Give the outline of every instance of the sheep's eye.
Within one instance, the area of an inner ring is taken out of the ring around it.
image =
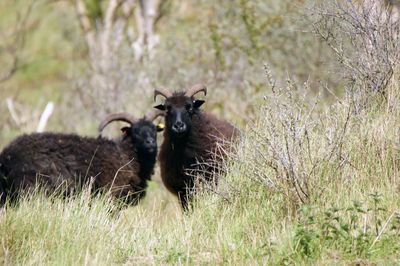
[[[166,108],[168,112],[170,112],[172,108],[172,106],[171,105],[167,105]]]
[[[185,107],[187,111],[191,111],[192,109],[192,105],[188,103],[188,104],[185,105]]]

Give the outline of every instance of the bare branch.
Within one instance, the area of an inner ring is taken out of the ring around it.
[[[13,61],[10,67],[5,73],[1,73],[0,76],[0,83],[4,82],[8,80],[14,75],[18,68],[19,64],[19,57],[15,55],[14,54]]]
[[[9,112],[11,116],[11,117],[17,126],[19,127],[21,123],[20,120],[20,119],[15,110],[13,100],[11,98],[7,98],[6,101],[7,107]]]
[[[103,59],[107,60],[109,58],[110,52],[110,36],[113,29],[114,22],[116,19],[116,14],[119,7],[121,6],[122,2],[121,0],[110,0],[106,13],[103,24],[104,24],[104,32],[102,38],[102,44],[101,42],[102,47]]]
[[[3,31],[1,34],[4,40],[5,44],[5,50],[11,57],[11,61],[10,65],[7,70],[0,74],[0,83],[4,82],[10,79],[16,72],[20,66],[21,51],[24,47],[26,38],[28,23],[29,18],[33,8],[34,0],[28,3],[25,13],[24,11],[17,13],[17,20],[15,26],[13,30],[6,35]],[[13,39],[12,43],[7,45],[8,42],[10,42],[10,39]]]
[[[318,18],[314,25],[314,31],[323,41],[327,43],[334,53],[339,61],[344,67],[343,75],[348,79],[350,83],[356,83],[355,86],[349,86],[356,90],[350,92],[357,100],[356,112],[367,105],[370,96],[380,95],[386,98],[387,88],[396,67],[400,62],[400,21],[398,17],[398,8],[395,6],[390,7],[383,1],[377,1],[367,0],[360,3],[355,3],[352,1],[342,1],[337,0],[327,2],[319,8],[315,8],[312,12]]]
[[[75,6],[79,21],[82,29],[83,29],[87,43],[90,49],[95,46],[95,34],[89,18],[87,10],[85,4],[83,0],[75,0]]]

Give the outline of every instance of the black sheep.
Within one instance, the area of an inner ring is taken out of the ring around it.
[[[231,141],[237,137],[239,132],[235,127],[226,121],[220,120],[211,114],[202,112],[199,108],[205,102],[202,100],[198,100],[193,97],[197,92],[207,92],[205,86],[200,84],[194,86],[186,92],[178,92],[172,93],[165,89],[155,89],[155,97],[160,94],[166,98],[165,102],[154,107],[165,112],[165,116],[166,128],[164,132],[164,140],[161,146],[159,157],[161,172],[161,176],[164,184],[168,190],[177,196],[184,210],[188,210],[188,204],[192,196],[197,177],[206,182],[217,182],[215,178],[220,172],[224,153],[230,148]]]
[[[147,183],[150,178],[154,168],[157,151],[156,136],[156,128],[151,121],[155,119],[161,113],[154,113],[142,119],[138,120],[127,114],[123,113],[111,115],[102,122],[99,128],[100,132],[108,124],[113,121],[124,121],[130,123],[130,127],[122,128],[124,135],[120,140],[110,140],[101,137],[97,138],[83,137],[73,134],[47,133],[36,133],[20,136],[8,145],[0,154],[0,184],[5,192],[0,198],[0,203],[4,203],[6,196],[12,199],[18,198],[21,192],[34,189],[38,185],[42,186],[47,192],[53,192],[61,189],[67,195],[83,185],[92,182],[92,191],[109,190],[114,197],[124,200],[127,204],[135,204],[145,196]]]

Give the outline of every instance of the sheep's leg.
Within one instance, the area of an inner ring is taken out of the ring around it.
[[[2,170],[2,165],[0,162],[0,209],[6,202],[6,178],[3,168]]]
[[[115,189],[112,194],[117,198],[127,204],[132,205],[137,205],[146,195],[147,182],[143,180],[138,183],[136,180],[132,180],[128,186],[123,186],[123,184],[120,185],[120,187]]]
[[[29,171],[16,171],[12,170],[7,176],[7,181],[9,189],[8,193],[8,197],[9,195],[11,201],[15,201],[17,199],[24,193],[33,192],[37,184],[36,181],[36,173]]]
[[[136,205],[145,197],[146,193],[146,191],[145,190],[135,191],[129,190],[127,191],[122,191],[117,197],[127,204],[132,206]]]
[[[181,191],[182,192],[178,192],[178,196],[179,204],[180,202],[182,208],[184,211],[188,211],[188,199],[186,193]]]
[[[0,209],[6,202],[6,194],[5,181],[4,183],[1,179],[0,182]],[[0,178],[2,178],[1,175]]]
[[[190,192],[186,190],[185,191],[181,191],[177,193],[179,201],[184,212],[185,212],[189,211],[191,208],[192,196]]]

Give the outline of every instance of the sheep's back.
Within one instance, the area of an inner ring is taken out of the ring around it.
[[[73,187],[79,183],[86,183],[93,177],[95,187],[106,187],[111,185],[112,182],[115,187],[125,187],[129,184],[135,185],[139,185],[140,181],[136,174],[138,167],[135,160],[129,163],[132,158],[127,158],[128,156],[122,152],[117,144],[110,140],[98,138],[98,139],[82,137],[71,134],[42,133],[38,134],[24,135],[16,139],[6,147],[0,155],[0,162],[9,183],[12,182],[14,187],[20,186],[29,187],[41,181],[49,188],[53,189],[63,184],[67,184],[68,187]]]
[[[226,120],[222,120],[209,113],[204,113],[200,116],[194,117],[193,122],[193,139],[198,141],[198,145],[197,143],[198,156],[204,158],[208,158],[212,160],[218,160],[222,159],[221,157],[225,154],[230,152],[233,143],[239,135],[239,130]]]

